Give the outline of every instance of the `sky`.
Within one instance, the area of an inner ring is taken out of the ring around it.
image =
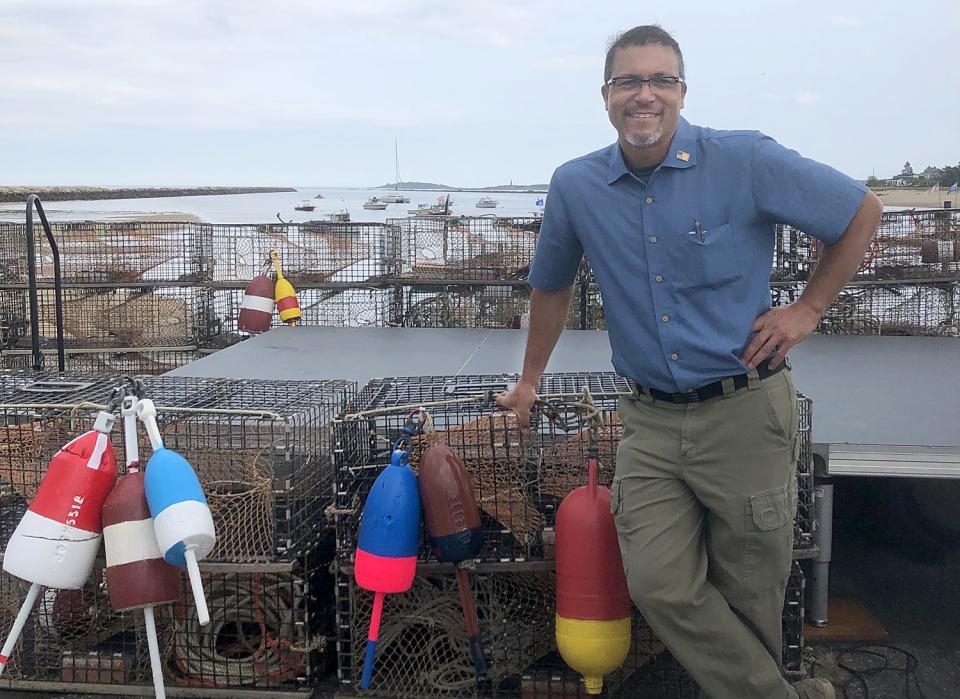
[[[0,185],[183,186],[198,185],[301,186],[377,186],[395,180],[394,141],[398,143],[401,179],[464,187],[545,183],[559,164],[612,143],[616,136],[606,116],[600,94],[605,50],[614,34],[639,24],[658,23],[674,35],[684,52],[688,89],[683,117],[712,128],[758,129],[807,156],[825,162],[858,179],[893,176],[909,161],[915,169],[960,163],[960,1],[802,0],[660,2],[525,0],[0,0]]]

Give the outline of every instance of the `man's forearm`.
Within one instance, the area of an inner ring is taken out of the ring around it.
[[[536,387],[562,331],[566,323],[573,286],[564,289],[552,291],[534,289],[531,295],[530,318],[527,343],[524,360],[522,375],[520,380]]]
[[[818,316],[822,316],[847,282],[855,274],[861,263],[882,215],[883,206],[878,197],[871,192],[867,192],[857,212],[838,242],[825,248],[815,272],[808,283],[798,302],[811,308]]]

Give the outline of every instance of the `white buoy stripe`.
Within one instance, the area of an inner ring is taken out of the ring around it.
[[[245,294],[242,303],[242,308],[244,308],[272,314],[275,303],[274,299],[261,296]]]
[[[156,542],[153,520],[149,518],[143,520],[123,522],[104,527],[106,562],[107,567],[113,567],[146,560],[162,558],[162,554]]]

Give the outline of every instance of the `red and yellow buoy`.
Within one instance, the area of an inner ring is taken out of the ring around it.
[[[292,285],[283,275],[278,254],[275,250],[271,250],[271,258],[277,277],[275,288],[275,299],[278,312],[282,321],[294,326],[301,316],[301,311],[295,290]]]
[[[556,637],[558,651],[569,666],[584,676],[587,694],[601,694],[603,685],[603,677],[623,663],[629,651],[631,640],[631,603],[611,509],[611,490],[597,485],[597,458],[592,452],[588,458],[588,484],[574,490],[564,498],[558,510],[556,524]]]

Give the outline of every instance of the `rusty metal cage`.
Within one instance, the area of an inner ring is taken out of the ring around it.
[[[386,596],[372,684],[364,695],[390,697],[586,697],[582,679],[562,662],[555,645],[555,575],[549,563],[528,562],[515,564],[481,564],[471,576],[471,588],[475,591],[485,654],[490,666],[489,679],[478,684],[467,648],[467,637],[453,574],[437,566],[422,566],[409,592]],[[699,696],[696,684],[647,625],[642,615],[634,608],[631,647],[623,666],[605,677],[603,697],[654,697],[694,699]],[[350,695],[356,691],[361,674],[373,594],[356,586],[348,565],[337,575],[337,665],[341,694]],[[800,679],[803,644],[803,573],[795,561],[788,582],[782,616],[782,663],[787,677]]]
[[[583,483],[589,433],[581,411],[575,407],[585,385],[601,413],[604,426],[592,431],[599,450],[600,483],[608,486],[614,473],[616,450],[623,429],[616,406],[620,397],[633,391],[631,383],[609,371],[543,375],[538,392],[543,399],[535,408],[529,439],[521,433],[515,416],[498,408],[491,397],[517,380],[517,375],[437,376],[376,379],[367,384],[348,407],[346,416],[337,423],[335,490],[335,514],[338,562],[352,564],[363,503],[381,468],[389,463],[390,451],[411,409],[425,403],[433,421],[433,431],[415,439],[410,464],[416,469],[423,449],[435,442],[444,442],[459,454],[471,475],[481,516],[484,544],[479,557],[482,561],[522,561],[552,559],[556,510],[563,496]],[[799,500],[794,539],[799,549],[812,547],[813,521],[813,482],[810,440],[811,401],[800,395],[800,458],[797,465]],[[429,548],[424,544],[419,552],[420,560],[429,561]]]
[[[341,380],[288,382],[191,378],[166,376],[146,378],[146,393],[158,405],[158,418],[166,446],[183,454],[194,467],[204,489],[218,534],[216,547],[206,560],[239,563],[290,561],[312,548],[324,527],[324,509],[332,502],[332,421],[356,391],[355,383]],[[97,379],[86,376],[46,376],[0,374],[0,484],[7,494],[3,508],[18,512],[33,498],[50,457],[70,438],[91,428],[97,412],[90,404],[104,405],[117,379]],[[116,427],[112,435],[118,454],[122,454],[122,432]],[[152,451],[141,433],[141,457],[145,462]],[[17,525],[13,515],[0,518],[7,525]],[[13,531],[1,530],[0,542],[5,542]]]
[[[527,277],[541,223],[537,218],[511,218],[491,216],[472,217],[414,217],[402,219],[388,219],[387,223],[399,230],[399,243],[397,247],[400,276],[405,280],[448,280],[481,282],[521,280]]]
[[[165,686],[189,688],[194,696],[204,696],[204,690],[230,690],[232,695],[279,696],[311,692],[317,677],[330,665],[324,635],[331,630],[324,616],[331,606],[318,595],[320,569],[296,567],[271,572],[229,571],[201,563],[202,578],[211,621],[207,627],[199,626],[189,584],[181,580],[181,600],[171,605],[160,605],[154,610]],[[4,676],[12,688],[57,692],[88,692],[129,695],[152,686],[152,681],[143,614],[138,610],[119,613],[110,608],[102,563],[80,590],[45,589],[12,654]],[[0,573],[0,627],[9,628],[30,585],[5,573]]]

